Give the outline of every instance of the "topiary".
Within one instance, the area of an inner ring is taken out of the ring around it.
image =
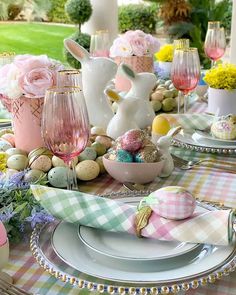
[[[91,39],[90,35],[82,33],[78,31],[69,37],[70,38],[75,41],[80,45],[85,48],[85,49],[89,51],[90,45],[90,39]],[[64,48],[64,55],[66,60],[70,66],[76,69],[80,69],[81,67],[81,65],[79,61],[77,60],[70,54],[66,48]]]
[[[79,31],[81,31],[81,25],[89,19],[92,13],[92,6],[89,0],[68,0],[65,5],[65,10],[69,17],[72,22],[79,25]]]
[[[66,23],[70,23],[69,17],[68,16],[65,11],[65,3],[68,1],[66,0],[50,0],[51,4],[51,9],[49,13],[48,14],[49,21],[53,22]]]

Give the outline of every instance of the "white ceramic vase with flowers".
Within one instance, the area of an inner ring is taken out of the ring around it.
[[[34,56],[26,54],[27,55],[19,55],[14,58],[13,62],[4,66],[0,70],[0,98],[12,114],[15,139],[15,146],[20,149],[24,150],[28,152],[35,148],[44,146],[43,140],[41,136],[41,116],[44,100],[44,96],[47,89],[56,85],[57,71],[63,69],[62,65],[56,61],[49,58],[45,55]]]
[[[204,81],[209,85],[208,94],[208,112],[219,115],[219,116],[231,114],[236,114],[236,65],[232,64],[219,64],[218,66],[214,67],[205,73]]]
[[[132,31],[130,30],[125,33],[114,40],[113,44],[110,49],[110,57],[113,58],[118,65],[124,63],[130,66],[135,73],[148,72],[153,72],[153,56],[155,52],[159,49],[160,45],[158,40],[151,35],[147,34],[140,30]],[[118,71],[115,82],[116,89],[119,91],[128,91],[131,87],[130,81],[121,75],[120,76]]]
[[[158,69],[158,74],[163,77],[170,77],[171,69],[173,58],[174,52],[174,48],[173,44],[166,44],[162,46],[161,46],[160,50],[155,54],[155,57],[158,62],[158,66],[159,70]]]

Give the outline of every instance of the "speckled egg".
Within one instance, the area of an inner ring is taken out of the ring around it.
[[[4,151],[8,150],[8,149],[13,147],[9,142],[4,140],[0,140],[0,151]]]
[[[101,156],[105,154],[106,152],[106,147],[102,144],[98,142],[94,142],[91,146],[91,148],[93,148],[96,152],[97,156]]]
[[[95,138],[95,142],[97,142],[104,145],[106,148],[107,149],[111,147],[112,145],[112,141],[109,137],[105,136],[98,136]]]
[[[133,162],[133,155],[127,151],[122,149],[120,149],[116,151],[116,161],[121,162],[129,162],[127,163]]]
[[[142,141],[144,140],[145,136],[144,132],[141,130],[137,129],[133,129],[128,131],[121,137],[121,148],[129,152],[134,152],[140,149],[142,145]]]
[[[11,148],[7,150],[6,153],[8,156],[16,155],[17,154],[21,154],[27,156],[27,153],[24,151],[20,149],[16,148]]]
[[[30,163],[30,168],[33,169],[40,170],[44,172],[48,172],[51,168],[52,167],[52,163],[51,159],[47,156],[46,155],[42,155],[37,157],[37,156],[30,158],[29,165]]]
[[[168,219],[179,220],[184,219],[190,217],[193,213],[195,209],[196,205],[196,201],[193,195],[183,187],[175,186],[168,186],[155,191],[148,197],[146,202],[156,214]]]
[[[39,180],[41,176],[42,178],[45,174],[44,172],[40,170],[33,169],[28,171],[27,171],[24,177],[24,180],[29,183],[34,183]]]
[[[58,157],[54,155],[52,158],[52,163],[53,167],[67,167],[67,166],[63,160]],[[73,160],[74,165],[76,165],[78,162],[78,157],[75,157]]]
[[[7,134],[4,134],[0,137],[10,143],[14,148],[15,146],[15,138],[14,134],[10,133],[5,133]]]
[[[48,173],[48,180],[51,185],[58,188],[63,188],[67,187],[67,174],[68,168],[64,167],[54,167],[56,168],[52,168]],[[72,171],[71,172],[72,174]]]
[[[29,162],[27,157],[25,155],[17,154],[15,155],[13,155],[8,158],[7,163],[8,168],[19,170],[23,170],[28,166],[28,162]]]
[[[84,151],[78,156],[78,159],[80,162],[86,160],[95,160],[97,156],[97,153],[95,149],[91,147],[86,147]]]
[[[102,174],[106,172],[106,170],[103,163],[103,157],[101,156],[96,159],[96,163],[98,163],[100,169],[100,173]]]
[[[99,126],[95,126],[91,128],[91,135],[102,135],[106,134],[105,130],[101,127]]]
[[[85,160],[79,163],[78,164],[75,169],[76,169],[76,172],[78,179],[82,180],[87,181],[94,179],[98,176],[100,171],[99,164],[94,161],[90,160]]]

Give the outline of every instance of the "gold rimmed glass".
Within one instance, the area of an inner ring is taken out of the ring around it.
[[[188,39],[175,39],[173,45],[174,45],[174,49],[176,49],[189,48],[190,46],[190,40]]]
[[[108,30],[100,30],[95,32],[95,34],[91,36],[90,47],[90,55],[96,57],[109,57],[110,42],[110,38]]]
[[[220,25],[221,25],[220,21],[209,21],[208,24],[208,29],[220,29]]]
[[[0,53],[0,67],[4,66],[4,65],[12,63],[14,59],[15,55],[15,53],[13,52],[4,52]]]
[[[75,70],[71,69],[73,70],[61,70],[57,72],[57,85],[60,87],[65,86],[69,86],[80,87],[82,90],[82,75],[80,70]]]

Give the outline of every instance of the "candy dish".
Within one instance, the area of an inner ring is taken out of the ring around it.
[[[108,155],[104,155],[103,158],[103,163],[108,173],[115,179],[122,183],[126,182],[130,182],[135,183],[144,184],[152,182],[156,177],[160,175],[162,170],[164,166],[164,160],[158,161],[160,162],[148,163],[140,163],[130,162],[132,163],[124,162],[119,162],[112,160],[108,160]]]

